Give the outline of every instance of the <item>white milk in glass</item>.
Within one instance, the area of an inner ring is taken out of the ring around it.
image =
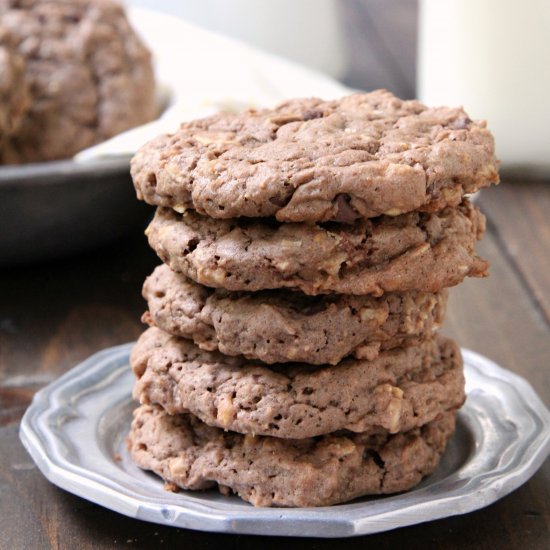
[[[444,105],[455,106],[462,105],[473,119],[486,119],[495,137],[498,156],[504,169],[524,168],[550,175],[550,0],[421,0],[419,19],[419,48],[417,90],[419,99],[431,106]]]

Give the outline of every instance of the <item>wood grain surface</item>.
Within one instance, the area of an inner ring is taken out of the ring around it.
[[[35,391],[98,349],[135,339],[142,329],[139,319],[144,307],[140,292],[142,281],[158,262],[140,234],[109,248],[62,261],[4,270],[0,275],[0,549],[25,549],[196,548],[293,548],[405,548],[548,549],[550,538],[550,460],[528,483],[490,507],[465,515],[366,537],[342,540],[285,539],[208,534],[158,526],[126,518],[56,488],[42,476],[20,444],[17,433],[19,420]],[[550,182],[514,181],[482,193],[479,203],[488,216],[488,231],[478,251],[492,262],[490,278],[483,280],[470,280],[453,290],[445,332],[466,346],[482,353],[530,380],[547,406],[550,401]]]

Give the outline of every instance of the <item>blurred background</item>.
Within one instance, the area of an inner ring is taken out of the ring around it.
[[[229,36],[320,71],[353,88],[368,90],[386,88],[404,99],[417,97],[429,105],[463,105],[473,118],[486,118],[496,139],[498,154],[505,172],[547,176],[550,169],[550,104],[550,3],[546,0],[530,0],[528,6],[515,0],[291,0],[188,0],[181,2],[166,0],[128,0],[130,5],[152,8],[181,17],[192,23]]]
[[[384,87],[404,98],[412,98],[415,94],[416,43],[418,4],[417,0],[189,0],[180,3],[169,0],[127,0],[127,5],[150,8],[181,17],[205,28],[237,38],[249,44],[321,71],[354,88],[369,90]]]

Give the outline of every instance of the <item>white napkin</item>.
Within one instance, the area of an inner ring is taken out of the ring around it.
[[[251,47],[237,40],[208,31],[175,17],[142,8],[128,8],[128,14],[131,22],[153,53],[157,80],[160,84],[160,101],[170,104],[159,119],[123,133],[79,153],[75,157],[75,161],[88,161],[93,159],[109,157],[130,157],[142,144],[160,134],[174,132],[181,122],[210,115],[222,111],[237,111],[247,107],[271,107],[287,98],[315,96],[325,99],[332,99],[348,94],[353,91],[329,77],[315,71]]]

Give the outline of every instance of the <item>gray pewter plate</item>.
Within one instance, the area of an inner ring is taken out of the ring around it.
[[[133,377],[128,362],[131,343],[97,353],[36,394],[21,423],[20,438],[42,472],[51,482],[70,492],[125,515],[156,523],[204,531],[283,536],[344,537],[374,533],[472,511],[487,506],[517,488],[531,477],[550,453],[550,412],[525,380],[472,351],[463,350],[468,398],[459,415],[457,430],[436,472],[411,491],[399,495],[358,499],[348,504],[317,508],[256,508],[236,497],[225,497],[216,492],[165,492],[161,479],[134,466],[126,450],[125,439],[136,403],[131,400]]]

